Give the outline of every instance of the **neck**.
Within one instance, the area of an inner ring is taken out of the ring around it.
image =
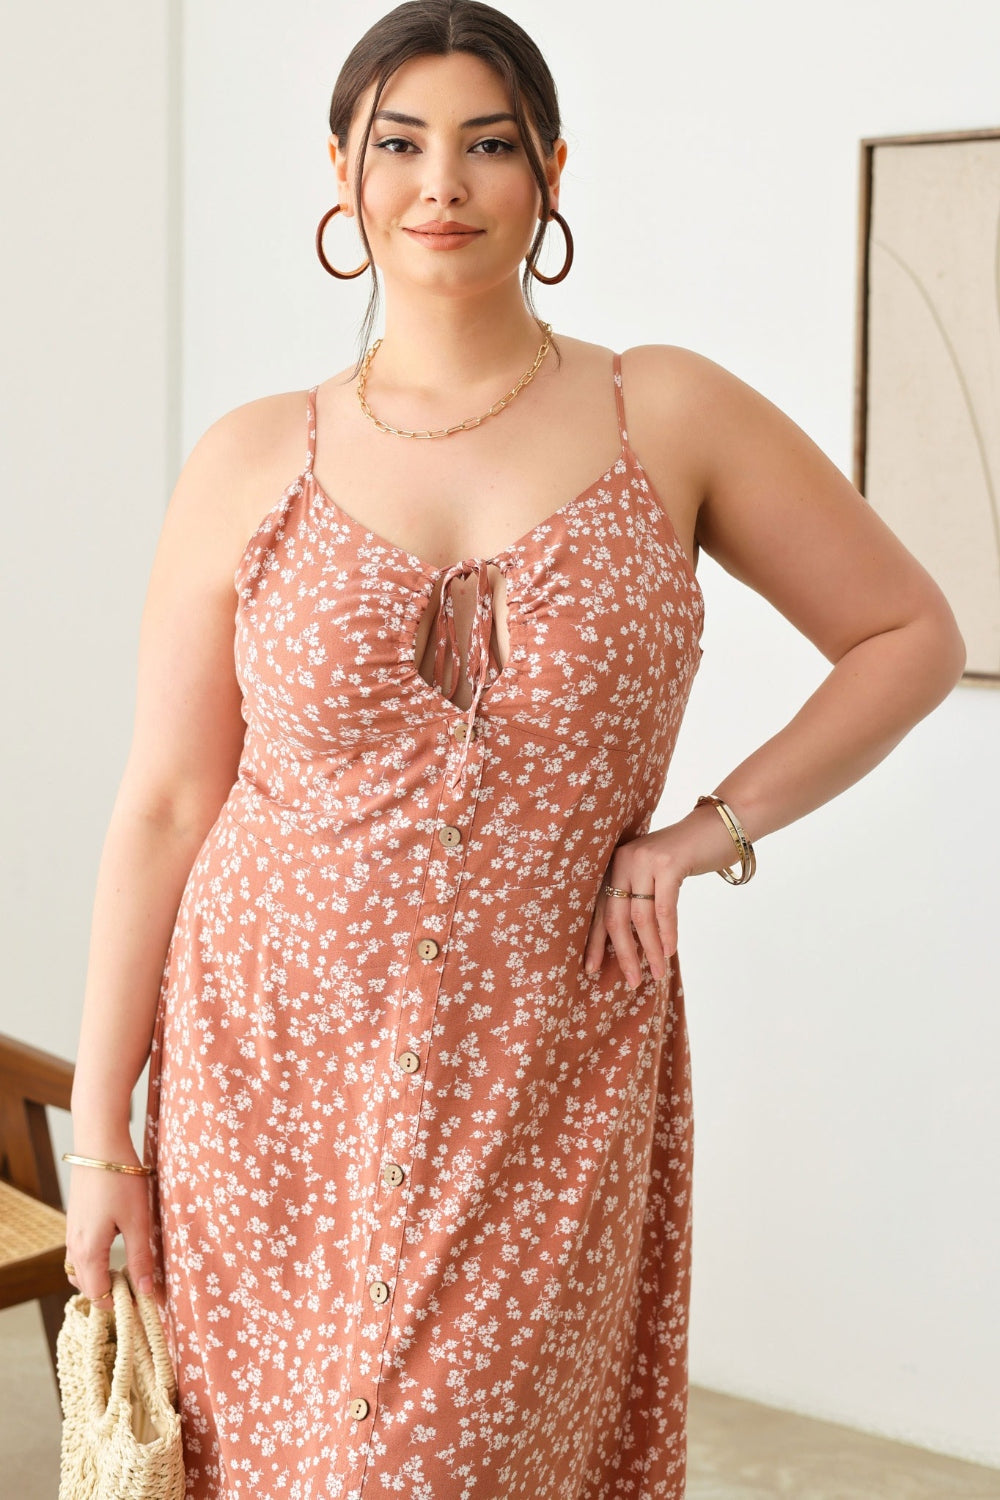
[[[452,298],[394,299],[387,295],[385,333],[370,370],[368,392],[390,397],[397,394],[434,403],[456,397],[467,400],[480,394],[495,400],[504,384],[508,389],[532,363],[544,338],[544,331],[525,306],[519,286],[515,282],[512,294],[499,287],[495,295],[473,299]]]

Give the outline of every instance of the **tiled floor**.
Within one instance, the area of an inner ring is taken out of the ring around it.
[[[689,1480],[686,1500],[769,1500],[789,1496],[796,1500],[1000,1500],[1000,1470],[986,1469],[785,1412],[694,1388],[691,1393],[689,1431]],[[0,1450],[3,1494],[19,1500],[55,1500],[58,1492],[60,1419],[55,1382],[47,1356],[38,1309],[33,1305],[0,1311]]]

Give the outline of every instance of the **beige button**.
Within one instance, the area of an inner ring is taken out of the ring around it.
[[[398,1065],[406,1072],[411,1073],[416,1072],[420,1065],[419,1057],[413,1051],[404,1051],[398,1056],[397,1061]]]
[[[358,1397],[351,1400],[349,1406],[350,1413],[356,1420],[360,1420],[366,1417],[369,1412],[369,1402],[364,1398]]]
[[[403,1182],[405,1174],[400,1166],[394,1163],[390,1163],[385,1166],[383,1170],[383,1179],[388,1186],[398,1186]]]
[[[457,845],[461,842],[462,835],[460,829],[456,827],[448,825],[444,825],[439,829],[438,834],[439,841],[447,847],[453,847]]]
[[[439,945],[434,940],[425,938],[419,941],[417,945],[417,954],[425,961],[429,961],[435,958],[439,952]]]
[[[377,1304],[382,1304],[386,1302],[389,1296],[389,1288],[387,1284],[381,1281],[377,1281],[369,1285],[369,1294],[372,1301]]]
[[[457,740],[462,741],[469,739],[475,739],[475,728],[471,729],[467,722],[463,721],[459,721],[454,724],[452,732]]]

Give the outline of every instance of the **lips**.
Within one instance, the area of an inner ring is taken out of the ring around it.
[[[407,226],[409,232],[421,234],[473,234],[483,232],[474,226],[470,226],[456,221],[430,221],[420,226]]]

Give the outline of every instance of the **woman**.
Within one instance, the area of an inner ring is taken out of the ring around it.
[[[548,224],[569,228],[558,209],[565,154],[552,78],[531,40],[496,9],[462,0],[398,7],[360,40],[338,77],[329,116],[339,212],[355,219],[386,292],[385,334],[361,363],[308,390],[253,401],[218,420],[192,450],[169,505],[144,612],[135,736],[101,863],[73,1105],[75,1153],[67,1239],[74,1284],[100,1302],[118,1229],[136,1282],[155,1279],[181,1395],[189,1496],[369,1497],[679,1497],[684,1493],[692,1120],[675,908],[683,880],[710,871],[750,879],[756,843],[857,782],[953,687],[965,660],[956,622],[936,585],[800,428],[734,376],[692,351],[653,343],[617,353],[549,330],[530,306],[535,257]],[[833,663],[827,678],[791,721],[674,825],[649,831],[699,659],[703,602],[694,567],[701,548],[779,608]],[[145,1177],[106,1168],[139,1164],[128,1133],[128,1098],[150,1055]]]

